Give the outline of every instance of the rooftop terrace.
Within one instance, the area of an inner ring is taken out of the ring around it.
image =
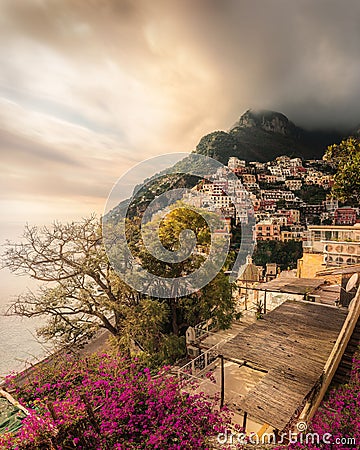
[[[303,404],[307,396],[314,388],[323,374],[324,367],[333,348],[347,315],[347,310],[314,303],[299,301],[287,301],[266,315],[263,320],[259,320],[242,330],[233,338],[220,346],[219,351],[225,358],[241,364],[245,361],[253,367],[266,372],[265,376],[244,396],[239,396],[237,406],[259,422],[268,424],[279,430],[283,430]],[[235,390],[236,386],[230,388]]]

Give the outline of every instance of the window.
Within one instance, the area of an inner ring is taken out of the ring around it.
[[[321,232],[319,231],[315,231],[314,234],[314,241],[320,241],[321,237]]]

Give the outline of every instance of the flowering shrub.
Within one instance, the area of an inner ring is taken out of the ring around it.
[[[360,351],[354,355],[353,362],[349,383],[341,386],[336,389],[331,390],[327,399],[323,401],[313,418],[306,433],[317,433],[320,438],[320,444],[308,442],[305,444],[298,443],[290,444],[285,448],[292,450],[308,450],[329,450],[352,449],[360,447]],[[326,436],[325,443],[323,439],[324,434]]]
[[[22,429],[15,435],[8,433],[0,437],[0,449],[47,449],[114,449],[118,450],[139,449],[202,449],[209,448],[209,438],[223,430],[230,419],[229,413],[215,410],[212,402],[202,393],[183,393],[177,380],[169,374],[168,367],[153,375],[148,368],[140,368],[137,362],[130,363],[125,359],[104,354],[83,361],[72,356],[63,357],[54,363],[45,367],[43,371],[36,371],[24,384],[17,382],[13,376],[7,379],[7,387],[15,390],[15,394],[21,402],[30,409],[30,415],[24,419]]]

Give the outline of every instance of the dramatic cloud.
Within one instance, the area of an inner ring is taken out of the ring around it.
[[[160,153],[192,150],[202,135],[215,129],[226,129],[248,108],[267,108],[281,111],[298,124],[307,127],[351,128],[360,122],[360,4],[358,0],[299,0],[293,3],[286,0],[176,0],[0,0],[0,145],[2,174],[0,200],[3,209],[8,208],[6,219],[35,221],[53,215],[72,218],[92,210],[101,211],[112,185],[121,174],[138,161]]]

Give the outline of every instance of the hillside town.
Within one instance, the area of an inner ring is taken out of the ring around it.
[[[356,224],[360,209],[346,206],[340,206],[338,201],[330,196],[330,190],[333,184],[332,169],[331,165],[323,160],[313,160],[303,161],[299,158],[291,158],[287,156],[281,156],[267,163],[255,162],[247,162],[234,157],[229,157],[228,168],[239,178],[239,183],[229,180],[226,172],[219,170],[211,181],[199,184],[196,188],[197,203],[202,206],[221,214],[224,219],[232,217],[239,221],[244,218],[236,214],[236,210],[242,210],[246,204],[244,189],[250,198],[255,215],[257,225],[255,232],[256,240],[278,240],[285,241],[292,240],[303,241],[307,225],[342,225],[351,226]],[[313,195],[306,195],[307,192]]]
[[[283,242],[294,241],[302,242],[305,254],[319,254],[320,249],[322,254],[318,264],[327,266],[360,263],[360,229],[359,208],[342,205],[329,193],[333,183],[332,166],[324,160],[310,160],[304,161],[300,158],[291,158],[287,156],[281,156],[272,161],[265,163],[244,161],[234,157],[229,158],[228,169],[237,176],[237,181],[228,176],[228,172],[219,169],[211,180],[199,183],[185,199],[196,206],[208,209],[215,212],[220,216],[227,231],[231,233],[231,223],[247,222],[250,216],[255,216],[254,241],[279,241]],[[351,241],[352,245],[344,245],[324,243],[328,241],[347,242]],[[318,244],[314,246],[314,242],[323,243],[321,249]],[[311,263],[313,268],[315,262],[313,257]]]

